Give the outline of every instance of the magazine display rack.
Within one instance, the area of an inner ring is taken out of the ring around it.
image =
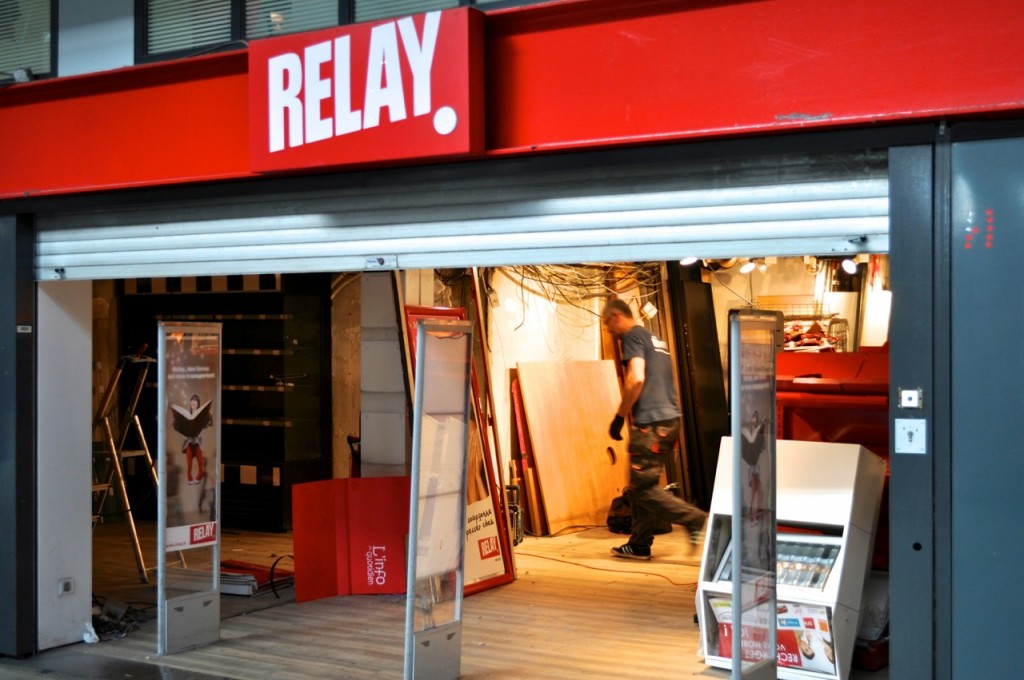
[[[776,566],[778,678],[845,680],[849,675],[872,551],[885,474],[884,460],[859,445],[779,440],[776,451],[777,562]],[[697,592],[697,606],[705,664],[730,670],[732,622],[731,601],[732,548],[731,531],[732,493],[732,438],[722,439]],[[743,618],[743,625],[768,625]]]

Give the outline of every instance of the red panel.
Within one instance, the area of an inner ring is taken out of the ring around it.
[[[408,477],[379,477],[375,478],[341,478],[294,485],[292,492],[296,598],[298,602],[349,594],[398,594],[406,592],[406,538],[408,534],[410,481]]]
[[[1021,110],[1024,99],[1021,74],[1024,70],[1024,15],[1019,0],[990,0],[982,6],[968,0],[920,0],[841,2],[814,0],[760,0],[756,2],[591,2],[552,7],[545,12],[511,12],[506,21],[488,21],[488,89],[489,149],[501,151],[580,146],[606,143],[745,133],[1001,110]]]
[[[254,41],[249,48],[252,169],[260,171],[298,169],[468,155],[483,151],[482,14],[468,7],[447,11]]]
[[[701,1],[682,3],[675,0],[586,0],[493,11],[485,17],[487,149],[492,154],[525,153],[545,149],[600,146],[893,121],[1024,112],[1024,16],[1018,0],[987,0],[982,6],[970,0],[870,0],[848,3],[815,0]],[[0,91],[0,198],[245,177],[250,176],[247,52],[241,52],[6,87]]]
[[[0,145],[4,160],[0,164],[0,198],[240,177],[248,175],[247,81],[244,52],[185,61],[26,84],[0,90]]]
[[[334,479],[293,485],[292,491],[293,540],[296,601],[301,602],[328,597],[350,594],[349,575],[348,487],[346,479]]]
[[[351,593],[356,594],[400,594],[406,592],[407,563],[406,550],[409,527],[410,477],[378,477],[348,479],[348,508],[350,520],[349,554]]]

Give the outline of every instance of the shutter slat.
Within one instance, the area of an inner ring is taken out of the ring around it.
[[[364,175],[362,181],[321,191],[199,200],[130,209],[107,206],[92,212],[38,215],[35,271],[40,279],[65,278],[120,278],[138,275],[163,276],[273,272],[343,271],[373,268],[378,256],[391,267],[448,267],[620,260],[663,260],[689,255],[705,258],[888,251],[888,183],[885,152],[853,158],[781,158],[709,163],[656,160],[651,149],[640,155],[627,154],[572,167],[550,166],[551,161],[482,161],[470,167],[404,169]]]

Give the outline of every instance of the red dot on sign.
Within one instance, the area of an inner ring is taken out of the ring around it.
[[[973,233],[977,233],[980,231],[979,227],[973,227],[972,230]]]
[[[991,209],[986,209],[986,213],[987,215],[991,215],[993,214],[993,210]]]
[[[990,233],[986,235],[986,240],[988,241],[992,241],[994,237],[994,235]]]
[[[965,237],[966,241],[968,241],[972,240],[973,236],[973,235],[969,233]]]
[[[964,248],[966,249],[970,249],[971,247],[971,243],[968,242],[964,244]]]
[[[992,246],[992,242],[990,241],[991,242],[986,242],[985,246],[987,247],[985,248],[991,248]]]
[[[994,227],[993,225],[989,225],[986,230],[990,232],[994,231]]]

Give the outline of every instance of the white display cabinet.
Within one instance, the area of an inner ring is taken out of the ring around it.
[[[885,461],[859,445],[779,440],[776,449],[777,596],[778,678],[821,678],[843,680],[849,677],[865,585],[868,576],[885,475]],[[722,438],[697,593],[697,606],[705,664],[724,669],[732,668],[731,649],[732,495],[732,437]],[[744,618],[744,624],[756,623]]]

